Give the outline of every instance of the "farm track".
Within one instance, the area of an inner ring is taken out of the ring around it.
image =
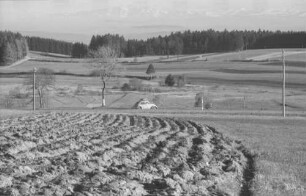
[[[248,161],[241,150],[241,145],[226,138],[211,127],[198,124],[191,121],[182,121],[177,119],[116,114],[82,113],[57,113],[53,112],[3,120],[0,123],[0,195],[77,195],[138,195],[236,195],[240,192],[247,192],[246,187],[240,191],[245,173],[245,168]]]

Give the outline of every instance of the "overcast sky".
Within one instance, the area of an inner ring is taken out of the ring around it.
[[[228,30],[237,29],[242,30],[246,29],[253,30],[261,29],[274,30],[306,30],[306,0],[0,0],[0,30],[25,31],[37,31],[67,33],[92,34],[114,33],[125,34],[145,33],[167,31],[178,31],[187,29],[196,30],[214,29],[219,30],[230,29]]]

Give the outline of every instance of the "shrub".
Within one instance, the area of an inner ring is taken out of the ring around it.
[[[132,90],[131,86],[127,83],[124,83],[122,87],[121,88],[122,91],[131,91]]]
[[[207,94],[205,97],[204,93],[200,92],[202,93],[197,93],[195,97],[195,102],[194,106],[197,107],[202,107],[202,96],[203,98],[203,104],[205,109],[211,109],[213,106],[212,101]]]
[[[14,103],[13,102],[13,98],[11,96],[7,95],[3,98],[3,103],[4,107],[8,109],[13,107]]]
[[[12,108],[13,106],[22,107],[26,106],[28,103],[27,104],[27,99],[28,99],[32,92],[28,93],[22,93],[20,89],[20,87],[16,87],[10,90],[7,96],[6,94],[2,100],[2,104],[3,104],[5,108]]]
[[[141,90],[143,89],[143,85],[142,80],[135,78],[129,80],[129,84],[131,88],[131,90]]]
[[[165,82],[166,81],[163,80],[159,81],[159,86],[165,86]]]
[[[205,106],[204,104],[205,109],[211,109],[212,107],[212,102],[208,101],[206,101]]]
[[[17,106],[22,108],[29,104],[29,101],[26,99],[18,99],[17,98],[16,103],[16,104],[19,105]]]
[[[186,82],[186,78],[185,75],[181,75],[177,77],[177,85],[178,87],[182,87],[185,86]]]
[[[129,83],[124,83],[121,88],[122,91],[141,91],[150,92],[154,92],[158,93],[162,91],[161,90],[157,88],[155,88],[150,85],[144,85],[142,81],[142,80],[135,78],[129,80]]]
[[[175,80],[174,75],[173,77],[170,73],[166,78],[165,80],[165,84],[168,86],[174,86],[175,82]]]
[[[53,70],[46,68],[38,68],[35,75],[35,87],[38,97],[39,104],[40,108],[46,108],[44,107],[48,106],[48,97],[47,99],[49,88],[54,87],[56,80],[55,74],[54,74]],[[28,74],[24,81],[24,85],[28,86],[31,89],[33,89],[33,78],[31,74]]]
[[[82,84],[78,84],[76,89],[74,93],[76,95],[82,94],[84,92],[84,88]]]
[[[28,94],[23,94],[20,92],[20,88],[18,87],[16,87],[10,90],[9,91],[8,95],[5,95],[3,99],[2,100],[2,104],[3,104],[5,108],[11,108],[15,105],[17,101],[21,103],[21,102],[25,102],[23,100],[26,98],[28,98]],[[20,105],[22,104],[17,104]]]
[[[154,91],[156,93],[161,93],[163,91],[161,89],[157,88],[155,88]]]
[[[113,89],[121,89],[125,82],[122,81],[117,78],[113,78],[116,80],[113,85],[112,88]]]
[[[100,70],[96,69],[97,70],[92,70],[89,74],[89,76],[93,77],[97,77],[100,76]]]
[[[23,98],[23,96],[20,91],[20,88],[19,87],[15,87],[15,88],[9,91],[9,96],[13,98]]]
[[[204,93],[197,93],[195,97],[195,102],[194,106],[197,107],[201,107],[202,105],[202,98],[204,95]]]
[[[150,92],[155,92],[155,88],[150,85],[146,85],[145,87],[144,85],[143,91]]]

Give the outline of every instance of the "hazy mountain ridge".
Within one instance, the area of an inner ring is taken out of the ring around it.
[[[89,44],[90,40],[91,40],[92,34],[88,34],[68,33],[52,32],[32,31],[19,31],[22,35],[27,36],[35,36],[45,38],[49,38],[64,41],[73,42],[82,42],[86,44]],[[172,31],[168,31],[148,32],[147,34],[146,32],[140,33],[129,33],[123,34],[125,38],[130,39],[139,39],[137,40],[146,39],[152,37],[163,36],[171,34]],[[99,32],[95,34],[103,34]]]

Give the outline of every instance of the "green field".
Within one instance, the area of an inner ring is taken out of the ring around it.
[[[130,79],[126,78],[118,78],[111,80],[107,86],[107,102],[112,103],[110,107],[115,108],[129,108],[141,97],[147,97],[152,98],[159,94],[163,101],[159,104],[161,109],[181,108],[188,109],[193,109],[194,98],[196,93],[203,92],[213,100],[214,104],[213,110],[267,110],[280,111],[282,79],[282,61],[244,61],[249,58],[268,57],[271,53],[271,58],[275,58],[275,54],[280,54],[281,50],[271,49],[269,50],[253,50],[220,54],[188,55],[179,57],[178,61],[172,61],[166,62],[160,57],[137,57],[139,62],[135,63],[119,63],[126,69],[119,74],[127,76],[147,77],[145,72],[149,64],[155,59],[154,66],[156,70],[157,79],[149,81],[144,79],[142,82],[146,87],[157,89],[156,93],[148,92],[132,92],[124,93],[120,91],[120,87]],[[1,82],[0,89],[4,96],[11,89],[18,86],[22,87],[24,74],[19,73],[29,72],[34,68],[44,67],[52,69],[57,73],[57,83],[51,93],[53,97],[51,107],[55,108],[66,107],[71,107],[86,108],[88,104],[99,104],[100,81],[94,77],[87,77],[94,69],[91,65],[91,59],[73,59],[66,57],[57,57],[44,55],[34,52],[30,54],[31,59],[19,65],[9,68],[0,68]],[[298,61],[287,61],[286,75],[287,95],[287,105],[289,111],[305,111],[306,107],[305,99],[306,69],[306,50],[287,49],[288,58],[298,57]],[[158,85],[168,74],[179,75],[184,75],[187,79],[187,85],[182,88],[171,88]],[[74,92],[78,85],[82,85],[85,92],[90,92],[75,97]],[[197,56],[208,56],[208,61],[198,61]],[[174,57],[169,57],[169,59],[177,59]],[[300,55],[304,55],[303,60]],[[63,98],[63,94],[68,95]],[[120,101],[115,101],[121,97]],[[127,58],[123,60],[127,62]],[[123,62],[120,58],[119,61]]]
[[[106,97],[107,107],[102,109],[98,108],[101,104],[101,86],[98,78],[89,76],[93,69],[89,59],[72,59],[68,57],[57,57],[33,53],[29,56],[33,59],[13,67],[0,68],[0,81],[1,101],[13,88],[19,88],[21,92],[27,93],[23,85],[25,75],[24,72],[29,72],[35,67],[48,67],[57,73],[55,87],[49,90],[49,109],[57,111],[99,111],[107,113],[135,114],[172,117],[176,118],[191,119],[217,128],[217,130],[232,138],[240,140],[256,155],[255,161],[256,171],[252,186],[256,195],[305,195],[306,179],[305,119],[306,113],[306,50],[298,49],[286,49],[287,79],[287,89],[286,94],[288,118],[285,120],[281,118],[281,89],[282,63],[280,58],[281,50],[275,49],[268,50],[255,50],[218,54],[206,54],[165,57],[138,57],[136,63],[134,58],[119,59],[120,64],[126,69],[120,75],[129,76],[146,77],[145,71],[150,63],[154,64],[157,78],[150,80],[142,80],[143,85],[156,91],[134,91],[122,92],[120,88],[123,84],[129,82],[130,78],[122,77],[114,78],[108,82]],[[142,98],[154,99],[159,96],[158,111],[140,111],[131,109],[135,102]],[[170,73],[174,75],[185,75],[188,83],[183,87],[167,87],[159,84]],[[194,107],[195,94],[202,92],[211,100],[213,107],[209,110],[202,110]],[[20,104],[21,100],[16,100],[12,110],[1,110],[0,118],[7,114],[19,112],[20,108],[23,112],[32,108],[31,104],[25,105]],[[75,93],[78,85],[82,85],[82,92],[78,94]],[[2,100],[0,108],[4,108]]]

